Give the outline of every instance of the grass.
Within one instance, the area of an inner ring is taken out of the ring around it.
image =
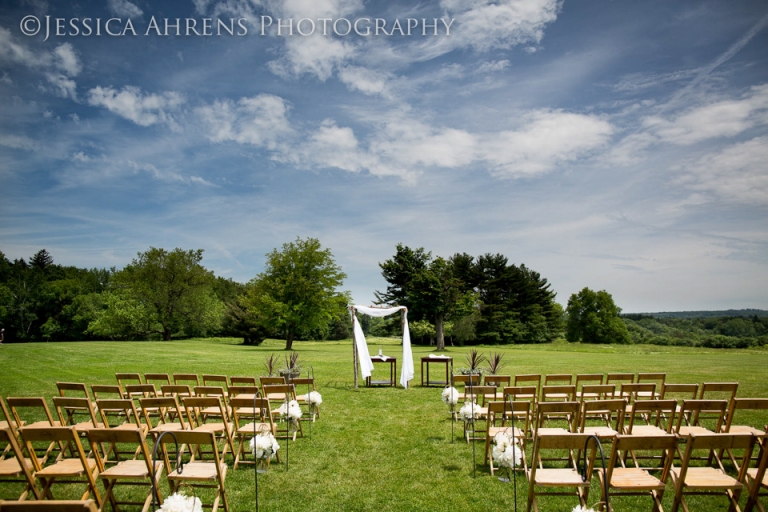
[[[428,347],[414,347],[415,375],[411,389],[352,387],[351,341],[341,342],[295,342],[302,366],[313,365],[318,389],[323,397],[320,419],[312,425],[312,438],[305,423],[305,437],[289,444],[289,470],[280,464],[259,477],[259,501],[261,510],[431,510],[451,508],[462,510],[513,510],[513,486],[492,477],[483,462],[483,444],[476,445],[476,466],[472,461],[472,447],[461,440],[461,423],[456,423],[456,443],[451,443],[451,425],[447,409],[440,399],[440,388],[420,388],[419,358],[433,351]],[[84,382],[88,384],[113,384],[115,372],[204,373],[258,376],[264,374],[263,361],[268,354],[277,353],[282,361],[283,341],[269,340],[257,347],[243,346],[235,339],[195,339],[169,342],[107,342],[3,345],[0,349],[0,396],[46,396],[49,400],[56,392],[56,381]],[[503,352],[506,374],[536,373],[667,372],[667,382],[739,381],[739,396],[766,397],[768,392],[765,370],[768,366],[768,350],[723,350],[646,346],[594,346],[557,344],[533,346],[478,347],[483,352]],[[228,456],[227,492],[232,511],[254,509],[254,473],[250,465],[233,470]],[[385,354],[398,357],[398,377],[402,357],[398,339],[375,338],[368,341],[372,355],[382,348]],[[540,502],[544,511],[570,511],[577,503],[576,498],[543,498]],[[625,498],[614,505],[620,510],[648,510],[651,504],[649,498]],[[726,499],[699,498],[688,501],[695,510],[721,510]],[[528,486],[524,475],[517,474],[518,510],[524,510]],[[467,348],[448,347],[456,368],[463,366]],[[0,496],[10,497],[15,491],[7,484],[0,484]],[[590,503],[600,499],[595,478]],[[768,418],[744,418],[762,426]],[[669,507],[672,497],[669,488],[663,502]]]

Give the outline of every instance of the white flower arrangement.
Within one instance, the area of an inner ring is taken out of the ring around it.
[[[501,467],[512,468],[517,467],[521,464],[523,455],[521,447],[515,442],[513,443],[509,435],[503,431],[496,434],[494,438],[494,447],[492,451],[493,460]]]
[[[299,420],[302,416],[302,411],[297,401],[292,399],[289,403],[284,403],[277,409],[276,414],[280,416],[287,416],[288,419],[294,421]]]
[[[166,512],[203,512],[202,503],[200,499],[196,497],[188,497],[180,493],[174,493],[165,499],[159,511]]]
[[[322,397],[320,393],[316,391],[312,391],[308,394],[307,399],[308,404],[318,405],[322,404]]]
[[[448,387],[443,390],[442,395],[442,401],[447,405],[457,405],[459,398],[459,393],[457,389],[453,387]]]
[[[473,401],[466,401],[459,411],[459,417],[466,421],[474,420],[479,418],[481,414],[480,412],[481,408]]]
[[[578,505],[571,511],[574,512],[596,512],[595,510],[591,508],[587,508],[580,505]]]
[[[271,460],[276,456],[277,452],[280,447],[272,433],[268,432],[258,433],[258,435],[250,440],[250,448],[256,459],[266,459]]]

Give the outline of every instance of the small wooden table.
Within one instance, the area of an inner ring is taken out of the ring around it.
[[[421,357],[421,386],[446,386],[450,384],[450,379],[452,364],[452,357]],[[431,381],[429,375],[429,365],[435,363],[445,364],[445,381]],[[425,382],[425,363],[426,365],[426,385]]]
[[[396,387],[397,385],[396,377],[397,371],[397,359],[394,357],[376,355],[371,357],[372,363],[389,363],[390,373],[389,380],[374,380],[370,377],[366,377],[366,386],[370,387],[378,385],[383,386],[389,386]]]

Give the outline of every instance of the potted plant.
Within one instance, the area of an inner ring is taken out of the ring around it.
[[[274,376],[277,362],[277,358],[275,354],[270,354],[269,356],[265,356],[265,361],[264,366],[267,372],[268,376]]]
[[[502,361],[503,357],[503,353],[491,353],[487,360],[488,362],[488,369],[490,375],[499,375],[504,365]]]
[[[279,375],[284,376],[289,383],[291,379],[298,378],[300,375],[301,369],[298,363],[299,356],[299,352],[292,351],[289,355],[285,355],[284,361],[286,366],[278,370]]]
[[[481,376],[483,372],[482,364],[487,362],[487,358],[475,349],[471,349],[467,355],[465,360],[466,360],[468,367],[460,369],[461,374],[470,376],[474,384],[479,384]]]

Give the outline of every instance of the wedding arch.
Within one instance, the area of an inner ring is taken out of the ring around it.
[[[369,353],[366,340],[356,314],[357,312],[373,317],[385,317],[400,312],[402,328],[402,344],[403,350],[401,368],[400,384],[407,389],[408,383],[414,376],[414,369],[407,315],[407,310],[406,306],[386,307],[379,307],[356,305],[348,306],[353,324],[353,352],[354,388],[358,388],[358,361],[363,379],[370,377],[373,366]]]

